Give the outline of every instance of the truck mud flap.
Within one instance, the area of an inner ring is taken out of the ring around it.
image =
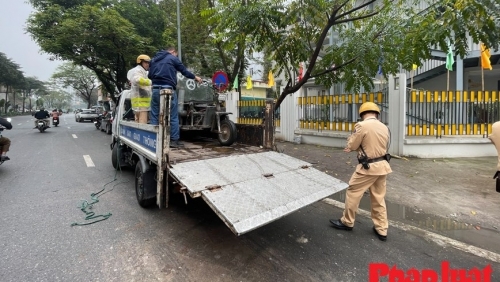
[[[347,188],[348,184],[313,168],[311,164],[280,153],[269,151],[269,152],[241,155],[235,155],[212,159],[181,163],[174,165],[171,172],[180,183],[187,188],[191,195],[200,195],[236,235],[240,235],[283,217],[299,209]]]

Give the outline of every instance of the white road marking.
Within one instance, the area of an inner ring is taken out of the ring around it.
[[[88,155],[83,155],[83,157],[86,163],[87,167],[95,167],[95,166],[90,156]]]
[[[430,241],[432,241],[441,246],[447,246],[490,260],[494,262],[500,263],[500,254],[496,253],[477,247],[431,232],[427,230],[403,223],[391,220],[389,220],[389,225],[406,231],[412,231],[417,232]],[[345,204],[335,200],[328,198],[326,198],[321,201],[327,204],[343,209],[345,208]],[[364,210],[358,209],[357,213],[365,217],[371,218],[371,213]]]
[[[75,135],[77,134],[72,134],[72,137],[76,139],[77,138],[79,138]]]
[[[22,125],[22,123],[21,123],[17,125]]]

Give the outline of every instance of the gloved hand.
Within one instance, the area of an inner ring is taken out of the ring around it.
[[[139,85],[142,86],[151,86],[152,84],[151,80],[146,78],[142,78],[142,76],[139,80]]]

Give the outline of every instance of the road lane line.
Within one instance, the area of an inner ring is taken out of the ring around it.
[[[402,230],[407,231],[413,231],[423,235],[427,239],[441,246],[447,246],[490,260],[494,262],[500,263],[500,254],[493,252],[477,247],[452,239],[445,236],[434,233],[427,230],[423,229],[397,221],[388,220],[391,227],[395,227]],[[323,202],[341,209],[345,209],[345,204],[341,202],[328,198],[326,198],[321,201]],[[358,209],[357,213],[365,217],[371,218],[371,213],[364,210]]]
[[[17,124],[20,125],[22,125],[22,123]]]
[[[90,156],[88,155],[83,155],[83,157],[86,163],[87,167],[95,167],[95,166]]]
[[[72,134],[72,137],[76,139],[77,138],[79,138],[75,135],[77,134]]]

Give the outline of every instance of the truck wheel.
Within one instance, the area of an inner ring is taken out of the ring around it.
[[[114,169],[117,170],[118,168],[118,166],[119,160],[117,159],[118,157],[119,144],[117,143],[115,143],[113,148],[112,151],[112,164]]]
[[[218,135],[218,139],[219,143],[223,146],[229,146],[233,144],[236,141],[237,133],[236,125],[231,121],[227,119],[220,121],[220,132]]]
[[[139,160],[136,165],[135,174],[135,185],[137,201],[141,207],[146,208],[151,206],[156,203],[156,198],[152,197],[153,198],[146,198],[147,194],[149,193],[145,190],[153,187],[147,187],[148,184],[151,184],[150,181],[146,181],[149,179],[154,179],[154,171],[150,170],[143,172],[142,164]],[[156,189],[156,187],[153,188]]]

